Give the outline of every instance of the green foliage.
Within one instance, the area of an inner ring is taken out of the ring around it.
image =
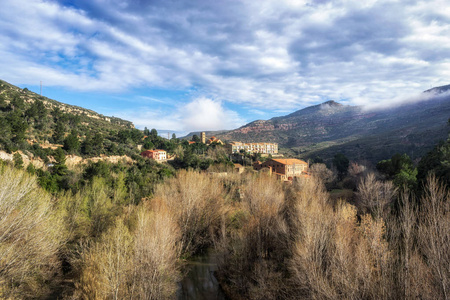
[[[153,130],[152,128],[149,135],[152,136],[150,137],[154,139],[155,138],[159,135],[158,134],[157,130],[153,128]]]
[[[58,144],[62,143],[64,139],[65,129],[65,125],[60,119],[56,124],[54,128],[54,132],[52,136],[54,143],[58,143]]]
[[[406,154],[395,154],[391,159],[385,160],[379,162],[376,167],[378,171],[386,176],[388,180],[393,180],[394,184],[398,187],[402,188],[407,187],[411,190],[415,190],[417,187],[417,178],[418,171],[415,167],[410,157]]]
[[[65,164],[65,154],[63,150],[63,149],[58,147],[54,152],[54,159],[55,159],[57,164],[61,164],[59,165]]]
[[[23,167],[23,160],[21,155],[19,154],[21,153],[16,152],[13,156],[14,167],[19,168],[17,169],[22,169]]]
[[[199,135],[194,134],[192,138],[192,142],[193,141],[197,143],[200,143],[201,141],[199,137],[197,136]]]
[[[345,155],[341,153],[337,153],[334,157],[333,160],[333,164],[336,168],[341,179],[347,174],[349,165],[349,160]]]
[[[107,178],[110,172],[110,165],[106,162],[101,160],[95,163],[89,163],[87,167],[86,167],[84,171],[83,176],[84,179],[89,181],[93,179],[95,177]]]
[[[151,140],[147,138],[146,138],[143,145],[143,149],[146,150],[150,150],[155,148],[155,147]]]
[[[69,153],[72,154],[77,154],[80,148],[80,143],[78,138],[78,134],[76,129],[73,129],[69,135],[64,139],[64,145],[63,149]]]
[[[36,174],[36,169],[32,163],[29,163],[26,169],[26,170],[29,174],[34,175]]]
[[[130,155],[137,152],[136,143],[141,140],[142,134],[138,129],[132,129],[132,123],[112,117],[107,119],[103,116],[82,108],[68,105],[43,97],[26,90],[21,90],[0,80],[0,149],[10,152],[14,152],[18,150],[28,150],[45,160],[48,153],[42,153],[41,149],[37,149],[34,145],[30,147],[24,140],[33,140],[37,145],[51,143],[64,144],[64,150],[70,154],[81,154],[85,156],[94,156],[102,154],[125,154]],[[129,139],[123,142],[118,141],[117,133],[121,130],[128,131]],[[80,151],[80,144],[84,136],[88,136],[86,151]],[[91,132],[91,128],[95,128],[95,132]]]
[[[418,165],[418,178],[419,182],[423,183],[427,177],[429,173],[433,173],[443,182],[450,186],[450,139],[446,139],[448,140],[440,143],[426,155],[421,159]]]
[[[6,118],[10,125],[11,131],[11,135],[12,133],[11,139],[14,143],[19,144],[23,142],[25,138],[25,134],[28,127],[28,123],[24,120],[22,111],[18,109],[16,109],[8,114]]]

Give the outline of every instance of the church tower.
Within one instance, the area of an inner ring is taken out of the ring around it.
[[[205,132],[201,132],[200,137],[202,143],[205,144],[206,142],[206,137]]]

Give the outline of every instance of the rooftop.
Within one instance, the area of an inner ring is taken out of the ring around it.
[[[306,164],[308,163],[302,160],[296,159],[272,159],[273,161],[286,165],[302,164]]]

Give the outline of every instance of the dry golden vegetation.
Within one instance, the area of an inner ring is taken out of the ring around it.
[[[15,299],[44,296],[48,291],[48,287],[57,281],[60,265],[58,254],[65,243],[67,236],[66,228],[63,223],[63,214],[51,200],[50,195],[38,187],[36,178],[22,171],[0,164],[0,299]]]
[[[157,186],[153,196],[137,205],[128,200],[121,183],[111,187],[98,177],[76,194],[64,194],[53,199],[36,185],[36,179],[19,170],[2,166],[0,177],[0,297],[13,299],[42,298],[49,295],[62,278],[71,281],[58,296],[69,299],[174,299],[182,271],[183,260],[207,248],[214,249],[218,259],[217,277],[230,299],[448,299],[450,274],[450,193],[433,176],[429,177],[422,196],[418,197],[405,190],[397,191],[390,182],[381,182],[369,173],[359,181],[356,204],[332,200],[318,175],[287,185],[266,174],[230,174],[224,177],[192,171],[181,171]],[[315,170],[326,177],[326,169]],[[70,265],[63,273],[63,264]]]

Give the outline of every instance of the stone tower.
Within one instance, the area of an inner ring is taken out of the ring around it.
[[[201,132],[200,137],[202,143],[205,144],[206,142],[206,137],[205,132]]]

